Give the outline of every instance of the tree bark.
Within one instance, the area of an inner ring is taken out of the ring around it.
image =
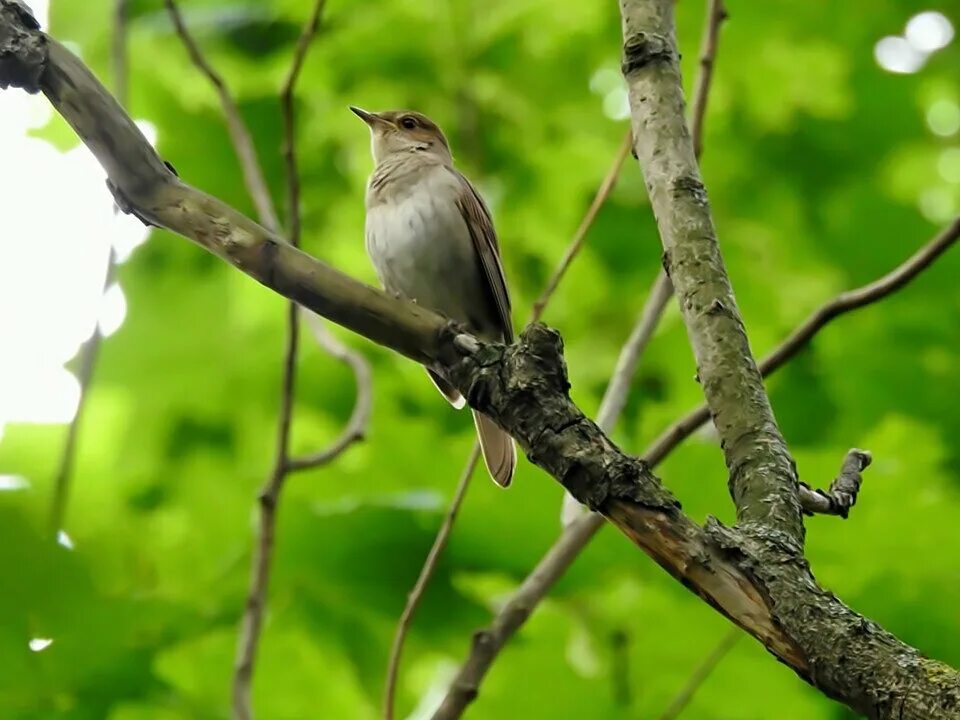
[[[124,210],[193,240],[273,290],[370,339],[444,371],[474,407],[488,414],[515,437],[530,459],[553,476],[581,502],[598,511],[683,584],[759,640],[777,657],[828,695],[869,716],[879,718],[960,718],[960,677],[954,669],[926,658],[818,587],[800,550],[796,479],[755,372],[748,368],[749,348],[719,261],[702,186],[688,161],[676,166],[684,181],[656,189],[655,211],[675,227],[669,245],[675,285],[693,317],[691,332],[701,369],[735,363],[734,377],[721,370],[705,391],[721,406],[735,402],[727,381],[749,393],[741,410],[724,409],[722,437],[746,431],[726,453],[744,489],[733,494],[751,503],[757,492],[752,477],[766,483],[758,507],[742,514],[743,527],[731,529],[712,519],[702,528],[682,513],[677,502],[643,462],[623,453],[572,403],[559,334],[539,324],[531,325],[513,346],[487,345],[465,336],[441,316],[363,285],[301,252],[230,207],[179,180],[90,71],[64,47],[40,31],[20,2],[0,0],[0,85],[43,91],[100,161]],[[660,24],[628,23],[627,66],[631,78],[649,76],[650,94],[641,95],[631,86],[632,101],[651,104],[659,121],[634,123],[638,149],[657,147],[685,159],[690,138],[684,134],[671,20],[668,9],[645,16]],[[700,271],[710,292],[702,294],[689,281]],[[764,457],[770,451],[774,463],[759,465],[752,452]],[[668,71],[663,82],[651,79],[658,69]],[[685,213],[698,216],[687,233]],[[652,3],[624,3],[625,12]],[[660,0],[659,11],[672,3]]]

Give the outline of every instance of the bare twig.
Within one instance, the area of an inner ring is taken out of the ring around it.
[[[852,448],[846,455],[840,473],[831,484],[828,490],[813,490],[805,483],[801,483],[801,501],[804,511],[811,515],[816,514],[837,515],[846,519],[851,508],[855,505],[862,482],[862,471],[872,463],[872,455],[867,451]]]
[[[278,233],[280,229],[280,224],[274,209],[273,202],[258,159],[252,138],[238,107],[223,79],[208,62],[188,30],[175,0],[164,0],[175,29],[184,44],[193,63],[210,82],[216,90],[236,154],[240,163],[246,187],[261,223],[271,232]]]
[[[261,632],[271,572],[276,525],[276,510],[285,480],[291,470],[319,466],[330,462],[363,436],[370,409],[370,371],[365,361],[340,343],[322,326],[314,327],[314,333],[321,345],[353,369],[358,387],[354,410],[344,430],[329,448],[309,457],[292,460],[289,454],[289,441],[296,381],[296,368],[300,331],[298,305],[290,301],[287,310],[287,337],[284,357],[276,455],[272,471],[259,495],[260,517],[260,534],[252,559],[251,582],[240,632],[233,682],[233,713],[238,720],[252,720],[251,683]],[[238,156],[243,166],[249,193],[260,213],[261,222],[269,229],[277,231],[278,222],[249,133],[225,84],[206,62],[187,32],[172,0],[166,0],[167,6],[195,64],[206,74],[217,89]],[[281,90],[281,105],[284,131],[283,150],[288,199],[288,242],[295,247],[300,245],[301,227],[300,179],[297,165],[294,112],[294,89],[307,52],[318,27],[325,0],[318,0],[297,42],[290,70]]]
[[[361,354],[351,349],[337,339],[322,318],[306,310],[302,310],[311,331],[318,344],[331,356],[350,367],[354,375],[356,386],[356,397],[353,410],[350,417],[337,439],[326,448],[316,453],[299,457],[288,457],[286,464],[287,473],[323,466],[333,460],[350,445],[363,439],[369,422],[372,404],[372,372],[369,364]]]
[[[611,166],[598,188],[593,200],[565,251],[554,272],[548,280],[545,288],[534,303],[530,323],[539,320],[550,299],[583,245],[588,232],[615,185],[632,144],[631,131],[628,129]]]
[[[79,358],[77,376],[80,392],[76,411],[68,427],[55,478],[49,521],[49,534],[55,538],[64,525],[80,427],[85,411],[103,339],[98,322],[94,326],[93,333],[81,346],[78,352]],[[111,47],[111,66],[115,96],[121,105],[126,105],[128,92],[128,0],[115,0]],[[109,251],[108,263],[100,297],[112,286],[116,274],[116,251],[111,247]]]
[[[641,356],[652,338],[661,317],[673,293],[669,278],[662,271],[657,274],[637,321],[629,337],[620,350],[615,368],[602,398],[597,416],[597,425],[606,432],[610,432],[616,424],[626,404],[631,384]],[[567,527],[588,512],[569,492],[564,492],[561,514],[562,527]]]
[[[702,155],[703,143],[703,130],[705,121],[707,102],[713,77],[714,64],[719,40],[719,32],[721,24],[728,16],[722,0],[708,0],[706,9],[707,19],[701,45],[700,68],[695,89],[693,106],[690,125],[695,154],[698,158]]]
[[[960,239],[960,216],[953,222],[901,264],[885,275],[875,281],[856,289],[844,292],[819,307],[781,343],[759,362],[759,369],[764,377],[775,371],[798,353],[824,327],[838,317],[881,300],[901,289],[915,278]],[[647,461],[654,465],[660,462],[674,447],[700,427],[709,417],[709,410],[704,403],[666,429],[653,443],[645,455]]]
[[[396,629],[391,648],[387,671],[383,712],[385,720],[393,720],[395,696],[400,660],[407,633],[414,614],[433,574],[448,540],[458,513],[464,499],[479,458],[479,442],[474,442],[458,483],[450,505],[414,586],[409,595]]]
[[[460,717],[468,705],[477,695],[480,683],[502,647],[524,623],[544,596],[547,590],[555,584],[604,522],[602,516],[590,513],[565,529],[560,538],[548,551],[534,569],[525,579],[496,616],[490,625],[474,634],[469,655],[457,674],[440,706],[432,716],[433,720],[452,720]]]
[[[650,290],[637,322],[619,354],[615,368],[600,404],[597,417],[597,423],[606,433],[613,429],[626,404],[631,383],[641,356],[647,346],[672,295],[672,288],[665,274],[659,273]]]
[[[350,420],[341,435],[326,449],[310,456],[292,459],[289,455],[289,443],[294,397],[299,339],[299,310],[292,301],[287,307],[287,332],[283,368],[276,455],[271,473],[259,495],[260,515],[260,533],[252,560],[251,583],[240,633],[233,682],[233,709],[235,717],[245,720],[253,717],[250,688],[262,625],[271,568],[276,525],[276,509],[285,479],[290,471],[320,466],[331,461],[362,436],[369,416],[370,398],[370,373],[366,361],[342,345],[324,328],[314,328],[318,340],[328,351],[353,369],[357,383],[357,400]],[[273,232],[279,232],[279,224],[250,133],[225,82],[207,61],[187,29],[174,0],[165,0],[170,16],[193,62],[215,87],[236,153],[242,167],[245,184],[263,225]],[[317,31],[325,0],[318,0],[298,40],[290,70],[281,91],[284,133],[283,150],[289,207],[288,242],[295,247],[299,246],[301,232],[300,184],[296,156],[293,99],[295,86],[311,41]]]
[[[732,627],[718,644],[693,672],[687,682],[664,712],[659,716],[659,720],[673,720],[679,715],[713,671],[726,656],[742,635],[742,631],[736,627]]]
[[[129,0],[116,0],[114,7],[113,32],[111,50],[111,65],[115,95],[120,105],[126,105],[129,86],[128,81],[129,64],[128,59],[128,12]]]

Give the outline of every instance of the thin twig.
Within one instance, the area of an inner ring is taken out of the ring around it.
[[[703,143],[703,130],[705,121],[707,102],[711,86],[721,24],[729,16],[722,0],[707,0],[706,12],[707,16],[706,30],[703,34],[700,61],[700,66],[694,96],[694,100],[690,126],[695,153],[698,159],[702,155]]]
[[[388,665],[383,711],[385,720],[393,720],[396,688],[401,655],[410,624],[421,599],[430,581],[451,533],[458,513],[464,499],[480,455],[479,442],[475,441],[459,480],[450,505],[412,590],[409,595],[394,634]]]
[[[362,437],[370,406],[370,373],[365,361],[337,344],[333,336],[324,336],[322,344],[354,370],[358,388],[355,409],[345,429],[329,448],[309,457],[292,460],[289,456],[289,443],[294,397],[299,339],[299,310],[292,301],[287,307],[287,332],[282,375],[281,402],[278,423],[276,455],[271,473],[259,495],[260,517],[260,534],[252,559],[251,584],[240,632],[233,682],[233,711],[236,718],[247,720],[253,717],[251,702],[251,683],[263,620],[271,567],[276,528],[276,510],[283,484],[289,472],[330,462],[354,442]],[[187,29],[174,0],[164,0],[174,25],[193,62],[216,88],[235,150],[243,171],[244,180],[261,222],[268,230],[279,234],[280,226],[249,131],[224,81],[206,60]],[[281,105],[283,114],[285,175],[289,200],[288,241],[295,246],[299,246],[301,231],[300,185],[296,159],[293,108],[293,91],[311,41],[316,32],[325,1],[318,0],[297,43],[290,71],[281,91]]]
[[[335,337],[323,319],[305,309],[301,309],[313,336],[317,342],[330,356],[352,368],[356,385],[356,398],[351,415],[339,436],[327,448],[312,454],[299,457],[288,457],[286,464],[287,473],[320,467],[329,463],[353,443],[364,439],[372,408],[372,373],[369,363],[361,354],[351,349]]]
[[[177,33],[184,44],[193,63],[210,82],[216,90],[236,154],[240,163],[246,187],[262,225],[272,232],[279,233],[280,225],[262,169],[258,159],[252,138],[237,105],[223,79],[208,62],[188,30],[175,0],[165,0],[165,4]]]
[[[737,627],[732,627],[716,646],[695,669],[684,686],[671,702],[667,709],[659,716],[659,720],[674,720],[679,715],[713,671],[732,649],[742,634],[742,630]]]
[[[534,303],[530,323],[539,320],[556,289],[582,247],[588,232],[613,189],[632,146],[632,138],[630,130],[628,129],[612,164],[597,190],[593,200],[565,251],[554,272],[549,278],[543,291]]]
[[[71,478],[73,473],[80,426],[84,415],[103,339],[98,322],[94,327],[93,333],[81,346],[78,352],[79,360],[77,376],[80,392],[76,411],[68,427],[55,478],[49,520],[49,534],[55,538],[64,525]],[[115,96],[120,105],[126,105],[128,92],[128,0],[115,0],[111,47],[111,64]],[[116,271],[116,251],[111,247],[109,251],[108,263],[102,287],[101,299],[114,282]]]
[[[659,273],[648,295],[637,322],[619,354],[615,368],[600,404],[596,421],[599,427],[606,432],[610,432],[618,420],[626,404],[631,384],[640,358],[650,341],[658,325],[664,311],[673,293],[669,280],[665,274]]]
[[[960,235],[960,216],[941,232],[901,264],[885,275],[875,281],[856,289],[844,292],[819,307],[781,343],[759,362],[760,373],[765,377],[778,369],[801,350],[824,327],[838,317],[881,300],[904,287],[956,243]],[[644,457],[653,465],[658,464],[674,447],[700,427],[709,417],[709,410],[704,403],[666,429],[649,448]]]
[[[251,582],[240,631],[233,681],[233,713],[236,720],[253,720],[251,684],[262,627],[271,570],[276,530],[276,512],[284,482],[291,470],[319,466],[332,461],[363,435],[370,408],[370,373],[367,364],[336,341],[332,335],[314,329],[319,342],[339,359],[350,364],[358,386],[354,410],[345,429],[329,448],[309,457],[292,461],[289,452],[289,441],[296,381],[296,367],[300,332],[298,306],[291,301],[287,308],[287,338],[284,357],[276,455],[272,472],[259,495],[260,533],[252,558]],[[218,91],[231,134],[247,180],[248,191],[260,211],[262,224],[278,232],[278,222],[249,133],[224,83],[206,62],[186,31],[172,0],[167,0],[167,5],[195,63],[207,75]],[[288,199],[288,241],[295,247],[299,246],[302,222],[299,174],[297,164],[293,99],[295,86],[307,52],[318,27],[325,0],[318,0],[297,42],[290,70],[281,90],[281,106],[284,132],[283,149]]]

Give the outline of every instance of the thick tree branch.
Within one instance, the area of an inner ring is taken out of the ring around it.
[[[753,357],[721,255],[693,147],[684,119],[684,104],[673,24],[673,0],[621,0],[624,46],[623,72],[628,84],[636,154],[641,165],[664,248],[664,262],[677,294],[697,363],[699,377],[719,435],[730,475],[730,485],[740,524],[753,524],[787,534],[800,548],[804,540],[794,464],[777,425]]]
[[[928,659],[842,604],[836,597],[818,587],[790,535],[754,532],[755,526],[732,530],[711,519],[703,529],[691,521],[643,462],[624,454],[570,401],[559,336],[540,325],[533,325],[510,347],[455,341],[461,335],[440,317],[370,290],[286,245],[232,209],[176,181],[114,101],[71,54],[25,23],[19,4],[0,0],[0,79],[43,89],[104,165],[114,187],[140,217],[166,222],[171,228],[210,247],[280,293],[327,314],[375,340],[437,365],[477,409],[491,416],[515,437],[530,458],[561,482],[580,501],[604,513],[613,524],[690,589],[757,638],[778,658],[827,694],[874,718],[960,718],[960,678],[952,668]],[[384,318],[395,321],[387,330]]]

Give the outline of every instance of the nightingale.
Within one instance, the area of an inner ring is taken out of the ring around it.
[[[438,125],[421,113],[406,110],[375,113],[351,106],[351,110],[369,126],[374,167],[366,188],[365,247],[384,290],[410,300],[463,324],[470,332],[486,342],[513,342],[509,295],[499,255],[499,247],[490,212],[474,186],[455,167],[448,142]],[[484,414],[472,412],[485,464],[493,480],[501,487],[509,486],[517,463],[513,439]],[[428,374],[440,392],[457,410],[465,407],[465,398],[444,378],[428,369]]]

